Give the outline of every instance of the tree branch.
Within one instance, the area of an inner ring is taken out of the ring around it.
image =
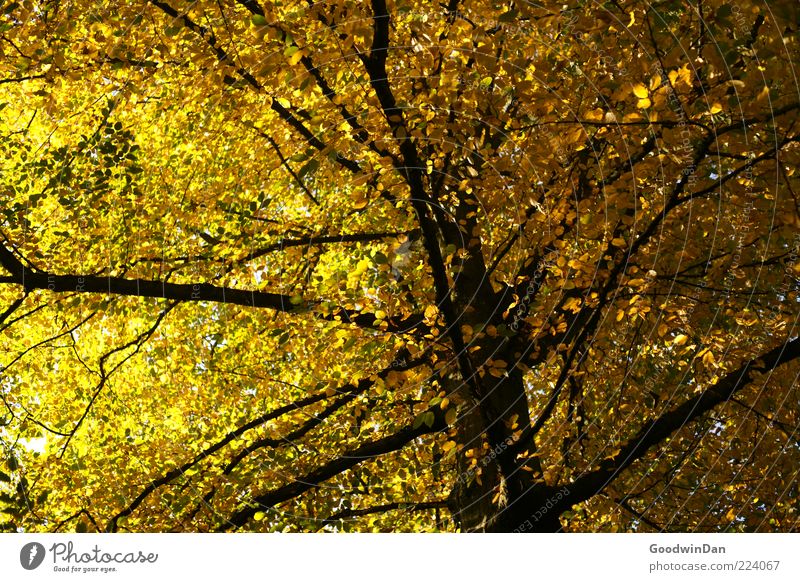
[[[140,494],[127,506],[113,517],[106,526],[105,531],[114,532],[118,530],[118,524],[119,520],[132,514],[150,494],[160,487],[167,484],[185,473],[194,466],[223,448],[248,431],[258,427],[272,420],[330,398],[327,391],[322,391],[277,408],[263,414],[238,427],[213,444],[202,451],[192,459],[148,483]],[[369,389],[374,382],[367,379],[363,379],[357,383],[348,385],[337,390],[336,394],[345,396],[351,399]],[[427,355],[407,361],[403,366],[392,365],[377,374],[378,378],[384,378],[392,371],[410,370],[423,364],[427,361]],[[404,359],[407,353],[403,349],[396,359]]]
[[[263,91],[264,87],[259,83],[253,75],[235,63],[225,50],[218,45],[214,36],[207,28],[196,23],[184,13],[179,12],[167,3],[159,0],[149,0],[149,2],[174,19],[178,19],[189,29],[204,40],[214,53],[219,62],[227,64],[233,67],[241,78],[256,91]],[[273,99],[269,107],[281,118],[292,127],[314,148],[321,151],[326,149],[326,145],[313,133],[288,109],[282,105],[277,99]],[[337,153],[335,159],[339,164],[353,172],[360,172],[360,164]]]
[[[227,531],[244,526],[260,509],[273,507],[278,504],[294,498],[335,476],[363,462],[385,454],[399,450],[415,439],[426,434],[439,432],[447,427],[443,413],[438,406],[429,410],[434,413],[435,419],[430,427],[423,423],[418,427],[407,426],[393,434],[364,444],[343,454],[322,466],[301,477],[293,479],[290,483],[253,498],[249,505],[235,512],[223,525],[219,526],[218,531]]]
[[[728,374],[715,384],[682,404],[644,425],[635,436],[622,445],[619,452],[611,458],[603,460],[598,469],[584,475],[570,485],[570,493],[564,502],[569,506],[584,501],[604,490],[621,472],[646,454],[649,449],[662,442],[686,424],[695,420],[719,404],[728,401],[734,394],[748,385],[752,372],[766,374],[783,364],[800,358],[800,338],[794,338],[754,359],[748,361],[736,370]]]
[[[17,258],[0,243],[0,264],[11,273],[14,282],[23,286],[26,292],[35,289],[47,290],[58,293],[75,292],[95,293],[167,299],[180,302],[205,301],[231,304],[257,308],[267,308],[286,313],[306,313],[321,302],[315,300],[298,302],[288,295],[215,286],[208,283],[191,283],[179,284],[153,280],[87,275],[57,275],[42,271],[33,271],[25,268]],[[385,330],[391,332],[406,332],[421,324],[423,319],[421,315],[413,315],[403,318],[376,319],[375,314],[352,312],[338,306],[331,314],[313,313],[316,317],[329,321],[340,321],[371,329],[384,329],[382,321],[386,323]]]

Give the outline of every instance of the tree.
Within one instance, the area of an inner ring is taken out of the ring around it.
[[[75,2],[24,0],[2,8],[0,94],[3,166],[0,265],[4,469],[0,473],[4,529],[20,531],[315,531],[319,530],[604,531],[789,531],[798,525],[799,246],[797,3],[736,0],[497,3],[480,0],[269,3],[265,0]]]

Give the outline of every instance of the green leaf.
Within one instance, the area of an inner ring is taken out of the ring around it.
[[[303,179],[306,175],[313,174],[319,167],[319,161],[315,158],[313,158],[306,163],[306,164],[302,166],[298,172],[298,176]]]
[[[517,19],[518,15],[517,10],[511,10],[502,14],[498,18],[498,22],[513,22]]]
[[[251,21],[253,25],[258,26],[264,26],[268,23],[267,22],[266,18],[262,15],[256,14],[251,17]]]
[[[412,428],[416,430],[417,429],[421,427],[424,421],[425,413],[420,413],[420,414],[416,416],[412,424]]]

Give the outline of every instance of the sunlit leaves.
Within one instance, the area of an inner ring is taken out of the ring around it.
[[[13,527],[44,529],[75,515],[63,530],[103,528],[148,485],[186,463],[191,465],[155,488],[115,525],[133,530],[212,530],[257,495],[293,484],[367,442],[409,430],[431,433],[332,475],[320,486],[254,512],[247,528],[266,531],[454,529],[444,506],[414,512],[412,503],[447,500],[464,465],[478,465],[499,442],[515,442],[530,422],[546,417],[534,444],[513,457],[524,483],[568,483],[614,459],[637,428],[718,383],[735,367],[792,334],[797,312],[797,178],[796,89],[783,69],[798,53],[793,8],[714,0],[703,5],[703,23],[678,3],[603,5],[461,3],[455,13],[424,2],[391,3],[386,75],[391,94],[379,93],[369,68],[375,33],[370,3],[333,2],[304,7],[266,2],[123,3],[111,9],[88,4],[10,3],[0,18],[0,123],[2,163],[0,218],[4,248],[25,260],[25,271],[187,285],[188,295],[139,343],[165,307],[165,300],[83,292],[77,280],[69,293],[7,280],[1,285],[3,370],[0,437],[16,466],[0,473],[0,490]],[[793,369],[788,365],[709,414],[692,419],[622,473],[603,495],[563,513],[573,530],[643,528],[617,501],[632,491],[646,491],[627,505],[677,528],[791,528],[796,509],[776,494],[790,486],[796,452],[786,445],[797,422]],[[273,294],[281,300],[274,310],[192,300],[195,285]],[[504,496],[491,458],[484,471],[463,481],[482,486],[495,507]],[[238,426],[281,406],[287,411],[225,440]],[[393,507],[349,522],[331,516],[375,506]],[[760,480],[765,484],[751,503],[745,484]],[[34,501],[35,512],[18,510],[22,493]],[[120,487],[107,488],[110,466]]]

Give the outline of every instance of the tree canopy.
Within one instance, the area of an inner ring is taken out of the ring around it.
[[[6,531],[787,531],[798,525],[800,244],[798,5],[794,0],[425,1],[141,0],[25,0],[0,7],[0,448],[0,526]]]

